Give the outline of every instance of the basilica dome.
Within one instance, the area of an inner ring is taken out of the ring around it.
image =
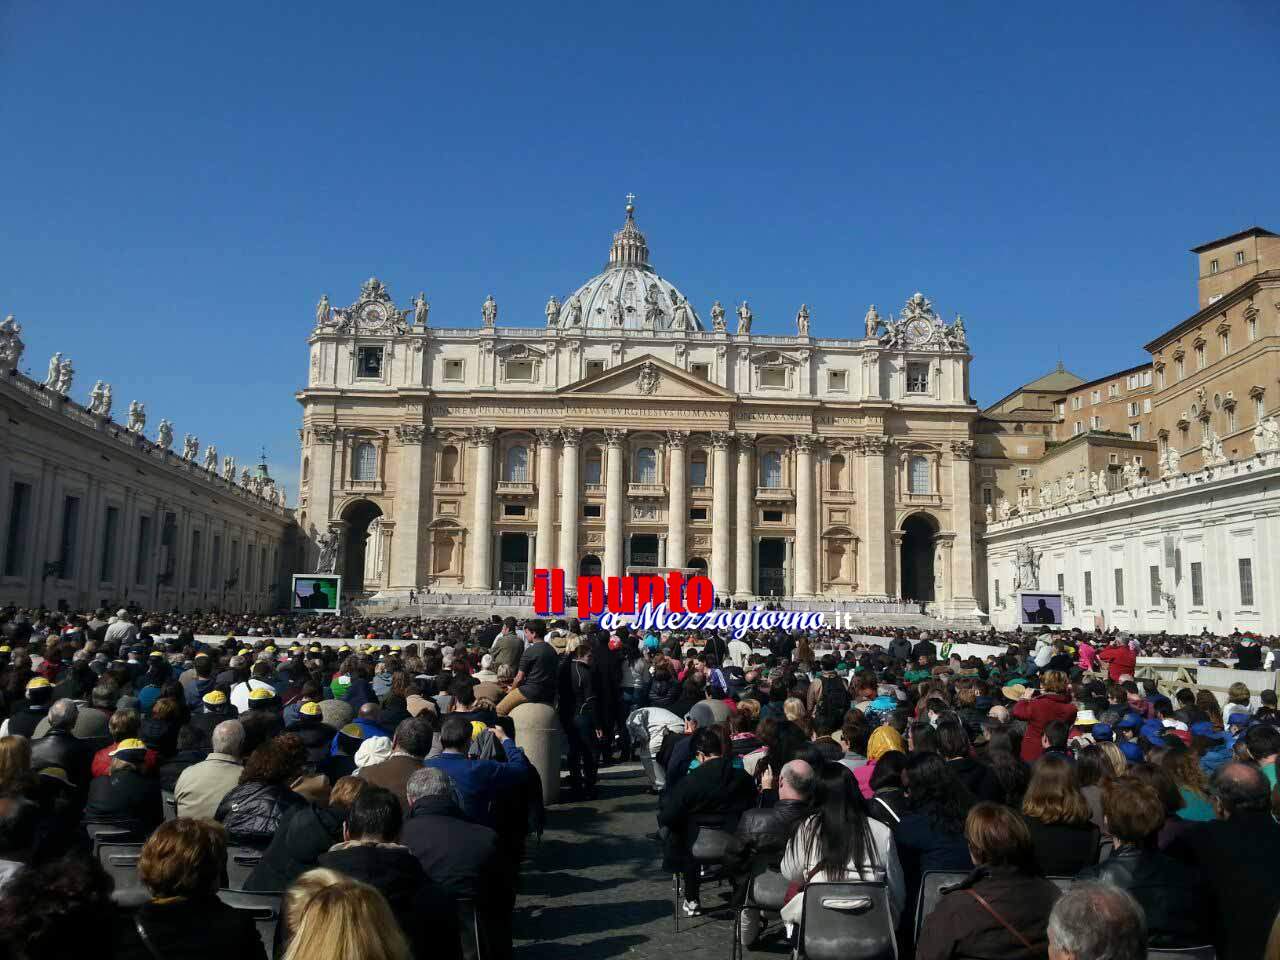
[[[562,302],[556,324],[561,330],[577,327],[668,331],[673,330],[702,330],[703,326],[696,312],[674,285],[657,274],[649,264],[647,241],[634,222],[634,205],[627,204],[625,224],[614,236],[606,269],[589,280]]]

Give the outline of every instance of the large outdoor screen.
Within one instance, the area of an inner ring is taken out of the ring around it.
[[[310,575],[293,575],[290,609],[298,611],[338,613],[340,609],[341,589],[341,576],[314,574]]]
[[[1062,595],[1058,593],[1038,593],[1024,592],[1018,595],[1021,611],[1021,624],[1026,625],[1058,625],[1062,623]]]

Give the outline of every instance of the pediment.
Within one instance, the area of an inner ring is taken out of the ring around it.
[[[693,375],[665,361],[650,355],[643,355],[591,377],[570,384],[558,391],[558,395],[567,398],[613,396],[635,398],[703,400],[734,400],[735,395],[721,387]]]

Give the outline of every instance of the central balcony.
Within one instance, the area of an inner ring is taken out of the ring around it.
[[[497,482],[497,491],[498,496],[519,497],[530,497],[534,495],[534,484],[526,481],[511,481],[501,480]]]
[[[666,497],[666,488],[664,483],[633,483],[628,484],[627,497],[634,499],[662,499]]]
[[[789,502],[794,500],[794,493],[792,489],[788,487],[757,487],[755,495],[755,499],[759,502]]]

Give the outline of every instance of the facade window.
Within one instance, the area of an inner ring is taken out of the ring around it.
[[[780,453],[773,451],[766,451],[761,458],[761,486],[770,489],[778,489],[783,487],[782,461]]]
[[[1219,261],[1220,260],[1216,259],[1211,259],[1209,273],[1213,275],[1218,273],[1220,268]]]
[[[654,484],[658,483],[657,474],[657,456],[654,449],[645,447],[638,450],[636,454],[635,465],[635,483]]]
[[[27,568],[27,561],[26,557],[31,517],[31,506],[32,488],[30,484],[15,481],[12,486],[5,546],[3,573],[6,577],[21,576]]]
[[[602,360],[588,360],[586,363],[586,377],[589,378],[597,376],[603,373],[605,369],[605,362]]]
[[[1175,358],[1175,367],[1176,379],[1180,381],[1185,377],[1185,366],[1183,357],[1180,356]]]
[[[707,456],[705,451],[699,450],[693,453],[689,465],[689,482],[692,487],[703,487],[707,485]]]
[[[1141,424],[1129,424],[1129,434],[1131,439],[1140,441],[1142,438]]]
[[[192,530],[191,538],[188,577],[188,587],[192,589],[198,588],[199,584],[200,561],[201,557],[201,530]]]
[[[1166,384],[1165,375],[1165,368],[1161,366],[1157,372],[1158,384],[1158,389],[1164,389]]]
[[[588,454],[585,464],[585,469],[584,480],[586,484],[593,485],[599,485],[602,481],[602,453],[597,447]]]
[[[909,461],[909,491],[913,494],[927,494],[931,492],[930,464],[927,458],[923,456],[917,455],[911,457]]]
[[[441,454],[441,472],[440,481],[445,482],[457,482],[459,461],[459,453],[457,447],[451,445],[444,448]]]
[[[690,365],[690,373],[697,378],[705,380],[709,380],[709,365],[705,363],[695,363]]]
[[[357,444],[354,448],[352,462],[352,480],[357,481],[374,481],[377,476],[377,451],[373,443],[365,441]]]
[[[216,590],[220,588],[222,540],[221,536],[215,535],[212,542],[212,546],[209,583],[212,589]]]
[[[1254,606],[1254,595],[1251,558],[1238,558],[1238,568],[1240,599],[1241,606],[1248,608]]]
[[[1229,331],[1222,331],[1219,336],[1221,354],[1226,357],[1230,350],[1230,335]]]
[[[1143,401],[1143,412],[1148,414],[1151,413],[1152,407],[1152,403],[1150,398],[1145,398]]]
[[[1122,568],[1114,568],[1115,594],[1115,606],[1119,607],[1123,606],[1125,602],[1124,595],[1124,572]]]
[[[1083,572],[1084,607],[1093,607],[1092,579],[1091,572],[1087,570]]]
[[[61,540],[59,558],[61,568],[60,579],[70,579],[74,577],[76,566],[80,502],[80,498],[72,496],[65,496],[63,508]]]
[[[1225,413],[1227,432],[1230,433],[1237,431],[1237,423],[1235,405],[1225,408]]]
[[[999,607],[1001,603],[1000,581],[998,579],[993,581],[993,598],[995,607]]]
[[[929,363],[907,363],[907,393],[927,393],[929,389]]]
[[[846,477],[845,479],[846,463],[845,458],[841,454],[836,454],[831,457],[829,464],[829,488],[834,491],[841,491],[845,489]]]
[[[464,364],[462,360],[451,359],[444,361],[443,379],[446,381],[462,381],[464,377]]]
[[[1073,410],[1080,410],[1083,404],[1082,397],[1078,396],[1073,396],[1071,401],[1071,405]]]
[[[503,505],[503,517],[522,517],[526,515],[526,508],[524,504],[513,504],[509,503]]]
[[[1154,608],[1159,607],[1161,600],[1161,583],[1158,566],[1153,565],[1149,567],[1150,591],[1150,605]]]
[[[1065,417],[1065,401],[1055,401],[1054,408],[1055,418],[1062,421]]]
[[[994,504],[994,490],[990,485],[982,487],[982,502],[984,506],[990,506]]]
[[[115,581],[115,568],[116,546],[120,514],[118,508],[109,505],[105,511],[102,550],[100,564],[99,581],[109,583]]]
[[[1090,418],[1090,429],[1095,430],[1100,430],[1102,427],[1102,421],[1100,417],[1095,415]]]
[[[509,381],[522,382],[531,382],[534,378],[534,366],[532,361],[528,360],[507,361],[504,365],[505,380]]]
[[[305,484],[305,483],[309,482],[310,474],[310,464],[309,457],[304,457],[302,465],[301,481]]]
[[[841,370],[834,370],[829,372],[829,390],[833,392],[847,392],[847,371]]]
[[[762,522],[771,523],[781,523],[783,520],[783,511],[777,510],[766,510],[762,512]]]
[[[707,520],[707,508],[703,507],[694,507],[689,509],[689,519],[693,521],[703,521]]]
[[[1099,403],[1101,399],[1100,391],[1095,389],[1091,392],[1090,403],[1095,404]]]
[[[364,346],[357,348],[357,364],[356,377],[362,379],[381,379],[383,364],[383,346]]]
[[[1204,346],[1201,344],[1197,344],[1194,349],[1197,370],[1202,370],[1205,368],[1206,362]]]
[[[148,564],[147,564],[152,536],[152,517],[143,515],[139,519],[139,529],[136,547],[134,583],[140,585],[146,582]]]
[[[597,519],[601,517],[601,506],[598,504],[588,504],[583,506],[583,517],[589,519]]]
[[[1201,562],[1194,561],[1189,564],[1190,571],[1191,591],[1191,603],[1193,607],[1200,607],[1204,606],[1204,591],[1202,567]]]
[[[1056,577],[1057,589],[1059,593],[1065,593],[1065,577],[1063,573],[1059,572]]]
[[[1263,395],[1259,395],[1254,398],[1255,418],[1255,422],[1261,422],[1265,417],[1265,400]]]
[[[1256,316],[1249,316],[1246,321],[1248,340],[1251,342],[1257,339],[1257,321]]]
[[[1084,432],[1084,427],[1081,421],[1078,420],[1074,422],[1073,429],[1073,435],[1079,435]]]
[[[1242,266],[1245,262],[1245,255],[1244,251],[1235,251],[1235,262],[1236,266]]]
[[[1108,394],[1109,398],[1115,398],[1119,396],[1119,386],[1116,382],[1108,385]]]
[[[787,385],[787,371],[785,367],[780,365],[769,365],[761,368],[760,373],[760,382],[762,387],[777,388],[785,388]]]
[[[1137,416],[1139,412],[1139,405],[1135,402],[1129,402],[1126,407],[1128,416],[1131,417]]]
[[[523,483],[528,481],[528,448],[518,445],[508,449],[505,460],[505,479],[509,482]]]

